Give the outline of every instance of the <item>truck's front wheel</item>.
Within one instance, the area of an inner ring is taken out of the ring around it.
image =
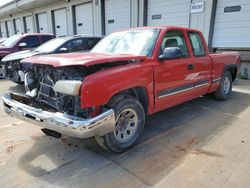
[[[131,148],[138,140],[143,130],[145,122],[145,113],[143,108],[139,101],[131,97],[127,98],[125,98],[121,101],[114,105],[113,108],[115,112],[116,122],[116,126],[114,131],[102,137],[96,137],[97,142],[103,147],[111,151],[116,152],[118,153],[123,152]]]

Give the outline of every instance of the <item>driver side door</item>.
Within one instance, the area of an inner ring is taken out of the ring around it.
[[[165,48],[173,47],[177,47],[181,49],[182,53],[181,57],[162,60],[158,60],[158,61],[155,65],[154,70],[155,70],[154,74],[155,80],[155,111],[159,111],[184,102],[194,98],[193,91],[195,81],[195,77],[196,71],[193,66],[190,62],[190,56],[189,51],[187,45],[187,38],[186,34],[179,30],[171,30],[166,32],[163,39],[161,43],[161,48],[159,51],[159,55],[161,55]]]

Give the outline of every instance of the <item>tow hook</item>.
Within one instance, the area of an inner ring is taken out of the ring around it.
[[[55,138],[59,138],[57,139],[61,138],[62,134],[55,131],[48,129],[45,128],[41,129],[42,132],[48,136],[54,137]]]

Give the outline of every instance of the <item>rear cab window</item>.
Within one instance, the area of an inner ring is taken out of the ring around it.
[[[205,56],[206,55],[205,53],[205,49],[201,38],[199,33],[195,32],[189,32],[188,35],[189,35],[189,39],[191,43],[192,47],[192,50],[194,54],[194,56],[199,57]]]

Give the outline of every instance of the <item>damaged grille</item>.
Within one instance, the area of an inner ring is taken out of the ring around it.
[[[85,113],[80,107],[80,96],[75,96],[65,95],[54,91],[53,87],[58,80],[83,80],[84,75],[84,71],[80,70],[76,68],[57,68],[45,66],[33,66],[25,71],[25,83],[26,95],[33,98],[37,102],[45,104],[52,108],[57,110],[60,112],[65,112],[68,114],[76,116],[82,115]]]
[[[60,100],[59,96],[60,95],[56,93],[53,88],[55,83],[54,82],[52,79],[48,79],[44,78],[46,79],[41,79],[41,81],[39,83],[39,89],[38,93],[37,98],[51,106],[57,109],[61,109],[60,108],[58,101]]]

